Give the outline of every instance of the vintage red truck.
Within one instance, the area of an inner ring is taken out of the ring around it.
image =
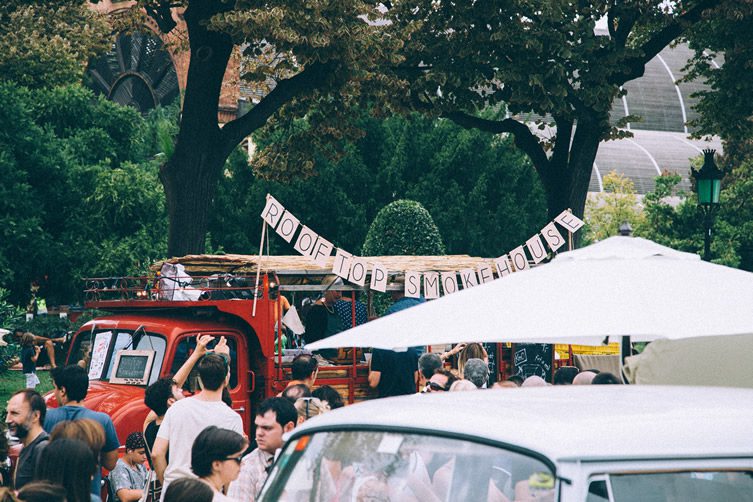
[[[110,414],[120,439],[141,428],[149,410],[144,403],[145,387],[160,377],[174,374],[188,357],[195,346],[197,334],[226,337],[231,353],[229,388],[233,409],[241,415],[247,431],[252,427],[254,404],[283,390],[290,379],[289,365],[296,350],[275,350],[276,330],[282,330],[281,317],[274,314],[280,307],[280,298],[270,298],[270,285],[278,284],[281,292],[287,295],[319,295],[331,281],[331,268],[318,267],[297,256],[261,257],[237,256],[213,256],[203,255],[172,260],[168,265],[181,265],[182,275],[160,275],[164,263],[154,264],[155,276],[85,279],[86,308],[108,312],[82,325],[72,338],[66,363],[86,366],[91,384],[84,404],[91,409]],[[349,404],[374,395],[368,386],[368,364],[355,359],[358,351],[353,351],[347,362],[320,367],[317,384],[334,386]],[[196,380],[192,375],[184,387],[186,394],[196,391]],[[46,397],[50,406],[58,406],[51,394]],[[341,289],[359,289],[341,285]]]

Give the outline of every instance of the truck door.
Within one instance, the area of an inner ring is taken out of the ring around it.
[[[244,431],[249,432],[251,424],[250,408],[248,400],[249,396],[249,372],[246,342],[245,338],[236,332],[211,332],[204,330],[200,333],[212,335],[216,338],[208,347],[213,348],[220,336],[225,336],[230,350],[230,380],[228,388],[232,402],[232,408],[241,415],[244,425]],[[179,336],[175,342],[172,362],[170,366],[170,374],[175,374],[195,348],[197,333],[187,332]],[[200,389],[197,379],[198,371],[194,368],[184,386],[184,390],[196,394]]]

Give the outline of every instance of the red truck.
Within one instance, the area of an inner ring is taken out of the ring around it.
[[[280,291],[290,296],[320,294],[330,281],[332,270],[311,265],[299,257],[262,257],[262,266],[257,268],[258,257],[202,256],[188,257],[154,265],[155,276],[86,279],[86,307],[109,312],[84,324],[73,337],[67,357],[67,364],[79,364],[88,369],[91,385],[85,401],[86,407],[109,414],[122,441],[132,431],[140,431],[149,409],[144,405],[144,389],[158,378],[176,373],[194,348],[198,334],[226,337],[231,353],[231,376],[229,390],[234,409],[241,415],[247,431],[252,427],[254,406],[265,398],[279,393],[290,379],[289,366],[296,350],[275,350],[276,331],[282,331],[281,316],[275,316],[275,310],[280,308],[280,298],[270,298],[270,284],[278,283]],[[348,403],[368,398],[373,395],[368,386],[368,364],[356,359],[357,350],[349,352],[347,363],[320,367],[317,385],[330,385],[336,388]],[[197,390],[196,379],[190,376],[183,389],[189,394]],[[178,273],[160,274],[165,268],[180,265]],[[55,399],[48,395],[48,405],[57,406]],[[344,286],[337,289],[358,289],[351,286]]]

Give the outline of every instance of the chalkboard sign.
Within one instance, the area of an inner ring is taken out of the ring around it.
[[[110,383],[116,383],[134,385],[145,385],[148,381],[153,360],[155,356],[155,351],[151,350],[122,350],[117,352],[114,359],[112,376],[110,379]]]
[[[539,376],[548,382],[552,382],[552,371],[554,356],[554,346],[550,344],[513,344],[513,374],[521,377],[524,379],[530,376],[535,375]]]
[[[497,343],[484,343],[482,344],[488,355],[488,359],[489,379],[488,387],[491,387],[492,384],[497,381],[498,377],[497,352]]]

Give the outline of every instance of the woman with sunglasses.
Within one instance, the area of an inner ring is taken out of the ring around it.
[[[233,431],[212,426],[208,426],[199,434],[193,444],[191,452],[191,469],[199,478],[210,486],[214,492],[213,502],[225,502],[235,500],[223,494],[228,485],[237,478],[240,472],[241,459],[248,445],[246,438]]]

